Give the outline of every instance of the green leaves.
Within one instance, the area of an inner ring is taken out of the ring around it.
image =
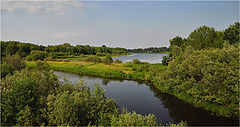
[[[184,94],[193,98],[195,102],[190,102],[197,105],[197,106],[206,108],[209,107],[208,109],[219,113],[228,117],[234,117],[238,116],[236,114],[239,101],[235,98],[238,96],[239,80],[238,82],[239,72],[239,64],[238,66],[239,56],[237,55],[239,52],[239,48],[228,44],[224,44],[224,49],[208,49],[197,51],[195,51],[189,46],[185,52],[177,53],[173,53],[175,54],[166,71],[159,74],[161,76],[155,78],[159,84],[156,83],[157,87],[168,93],[174,93],[175,97],[179,94]],[[186,98],[181,98],[186,101],[190,101],[192,99]],[[219,105],[219,107],[224,106],[224,111],[216,106]],[[196,102],[205,102],[210,104],[201,104]],[[214,104],[215,106],[206,106]]]

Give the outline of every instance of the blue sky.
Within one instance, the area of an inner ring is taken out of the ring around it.
[[[76,1],[66,0],[62,1],[61,0],[48,2],[44,1],[36,1],[32,2],[26,1],[17,2],[13,1],[8,2],[3,1],[1,5],[1,40],[16,40],[24,42],[29,42],[44,45],[55,45],[67,42],[73,45],[87,45],[85,44],[96,46],[106,45],[112,47],[139,48],[169,46],[169,39],[178,36],[187,37],[195,28],[205,25],[213,27],[217,30],[223,30],[235,22],[239,21],[239,1],[234,1],[230,2],[226,1],[211,1],[213,2],[205,1],[194,2],[192,1],[180,1],[176,2],[172,1],[168,2],[164,1],[153,1],[149,2],[145,1],[121,1],[123,2],[113,1],[98,2],[94,1],[90,2],[82,1]]]

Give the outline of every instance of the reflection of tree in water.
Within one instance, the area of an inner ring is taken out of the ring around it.
[[[103,85],[107,86],[107,85],[110,81],[111,80],[103,79],[102,82]]]
[[[112,81],[116,81],[123,82],[124,80],[125,79],[115,78],[110,78],[112,79],[108,78],[102,78],[102,84],[106,86],[107,86],[108,83]]]
[[[154,92],[154,96],[160,99],[165,108],[167,108],[169,112],[169,115],[173,118],[175,122],[185,121],[189,124],[187,125],[239,125],[239,124],[238,120],[234,120],[232,119],[215,116],[211,115],[211,113],[201,108],[196,108],[191,105],[186,103],[181,100],[178,99],[174,96],[164,93],[162,93],[157,89],[153,86],[151,84],[150,89]]]

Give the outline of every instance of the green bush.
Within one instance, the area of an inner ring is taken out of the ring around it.
[[[50,56],[46,58],[45,57],[44,61],[53,61],[54,60],[53,57]]]
[[[89,89],[89,87],[85,86],[81,83],[76,87],[73,87],[72,84],[66,85],[62,87],[63,91],[60,93],[56,95],[49,95],[47,101],[48,99],[48,110],[50,114],[49,117],[50,121],[50,125],[67,126],[67,125],[72,126],[85,126],[89,124],[89,123],[93,125],[102,125],[109,126],[110,124],[110,120],[111,116],[115,114],[116,115],[118,114],[117,110],[117,106],[116,104],[112,99],[104,97],[104,90],[100,87],[95,85],[95,89]],[[101,120],[101,116],[102,118],[103,116],[105,121]]]
[[[139,114],[138,114],[135,112],[127,112],[124,108],[121,114],[117,116],[113,116],[111,122],[111,126],[159,126],[157,122],[157,120],[155,116],[150,114],[147,116],[143,116]]]
[[[103,58],[102,62],[106,64],[110,64],[114,61],[113,60],[111,56],[112,55],[108,55],[104,58]]]
[[[163,58],[161,62],[162,62],[162,64],[167,66],[170,60],[170,57],[168,56],[163,56]]]
[[[115,58],[114,63],[123,63],[121,60],[117,59],[116,60]]]
[[[37,61],[36,62],[36,66],[34,68],[42,70],[46,70],[51,68],[50,67],[48,63],[44,61],[39,60]]]
[[[31,51],[30,55],[26,57],[26,60],[30,61],[43,60],[48,56],[48,53],[44,51],[34,50],[32,51]]]
[[[87,58],[83,60],[86,62],[92,62],[101,63],[103,61],[99,58],[94,56],[90,57]]]
[[[41,71],[25,69],[21,71],[16,71],[13,75],[9,75],[1,81],[1,126],[6,126],[21,125],[19,126],[27,125],[31,126],[36,125],[40,125],[43,123],[47,123],[47,118],[42,115],[46,107],[46,99],[48,94],[52,94],[56,92],[55,90],[58,86],[58,81],[56,77],[52,72],[46,71]]]
[[[133,58],[132,63],[137,64],[141,64],[141,61],[137,59],[134,59]]]
[[[13,74],[14,71],[14,67],[10,64],[6,62],[3,62],[1,65],[1,78],[3,78],[8,74]]]
[[[14,70],[18,70],[18,71],[25,68],[26,66],[25,62],[21,60],[20,56],[16,55],[12,55],[14,56],[6,56],[5,61],[13,66]]]
[[[199,107],[203,107],[208,110],[215,112],[223,116],[230,117],[237,117],[239,104],[238,98],[239,88],[239,48],[230,45],[226,43],[222,49],[212,49],[196,51],[191,50],[174,55],[174,57],[167,68],[167,70],[159,74],[156,78],[158,83],[156,83],[158,88],[164,91],[175,95],[179,97],[183,95],[187,98],[180,98],[186,101],[192,101],[195,105]],[[221,105],[223,107],[224,111],[220,110]],[[210,103],[213,106],[209,106]],[[192,99],[188,98],[191,97]]]

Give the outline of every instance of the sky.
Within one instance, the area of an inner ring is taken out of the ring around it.
[[[64,43],[69,43],[73,45],[83,45],[100,46],[105,45],[109,47],[140,48],[169,46],[169,40],[176,36],[180,36],[185,38],[195,29],[204,25],[213,27],[217,30],[224,30],[235,22],[239,21],[239,1],[155,1],[110,1],[93,1],[61,0],[53,0],[49,1],[43,0],[23,1],[9,1],[1,0],[1,40],[12,40],[37,44],[40,45],[56,45]]]

